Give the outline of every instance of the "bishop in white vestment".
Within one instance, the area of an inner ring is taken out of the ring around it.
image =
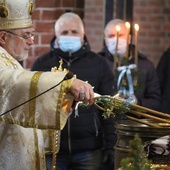
[[[89,84],[77,79],[66,71],[62,70],[54,72],[33,72],[24,70],[18,61],[22,61],[28,57],[28,52],[31,45],[34,44],[34,30],[31,18],[34,7],[33,0],[0,0],[0,170],[45,170],[46,168],[44,154],[44,142],[42,134],[42,129],[46,130],[51,129],[57,131],[63,128],[71,111],[73,99],[66,99],[65,95],[71,92],[73,95],[75,100],[86,102],[93,103],[93,89]],[[83,94],[83,98],[79,98],[81,92]]]
[[[69,108],[72,103],[72,101],[63,100],[64,92],[68,88],[69,82],[64,80],[61,84],[44,94],[29,102],[7,113],[0,117],[0,169],[5,170],[34,170],[45,169],[43,141],[41,129],[53,129],[58,130],[63,128],[67,119],[69,115]],[[62,81],[66,74],[65,72],[35,72],[25,71],[17,61],[11,56],[0,46],[0,113],[2,114],[7,111],[13,108],[43,92]]]

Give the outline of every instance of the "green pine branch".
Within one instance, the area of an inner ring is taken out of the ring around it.
[[[134,139],[130,141],[130,147],[131,151],[129,155],[130,156],[121,160],[121,167],[117,170],[151,170],[151,161],[147,159],[145,153],[144,153],[141,139],[136,135],[135,135]]]

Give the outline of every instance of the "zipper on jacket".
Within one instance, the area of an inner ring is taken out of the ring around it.
[[[69,50],[69,59],[72,55],[72,54]]]
[[[72,62],[78,59],[80,57],[76,57],[71,60],[70,58],[69,61],[65,59],[60,56],[58,57],[67,63],[68,70],[69,68],[70,67]]]
[[[96,131],[96,137],[97,137],[99,133],[97,125],[97,122],[94,116],[94,123]]]
[[[70,155],[72,151],[71,145],[71,141],[70,128],[70,118],[68,118],[68,147]]]

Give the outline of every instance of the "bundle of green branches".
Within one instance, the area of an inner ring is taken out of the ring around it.
[[[163,127],[159,124],[155,124],[150,122],[145,122],[140,119],[134,118],[136,117],[126,115],[126,113],[130,113],[133,115],[139,116],[149,119],[158,121],[158,122],[166,124],[166,126],[170,126],[170,115],[165,113],[160,112],[132,103],[131,102],[128,98],[128,100],[126,100],[122,98],[118,96],[120,95],[110,96],[104,96],[100,95],[102,96],[95,97],[94,101],[94,105],[98,108],[103,111],[103,116],[104,118],[108,118],[111,116],[115,117],[124,116],[128,119],[150,126],[155,127]]]

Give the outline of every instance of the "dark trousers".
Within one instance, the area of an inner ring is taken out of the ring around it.
[[[57,157],[57,170],[101,170],[102,163],[102,151],[100,150],[97,150],[93,151],[87,151],[74,154],[58,154]],[[51,170],[52,164],[52,155],[46,155],[46,158],[47,170]]]

